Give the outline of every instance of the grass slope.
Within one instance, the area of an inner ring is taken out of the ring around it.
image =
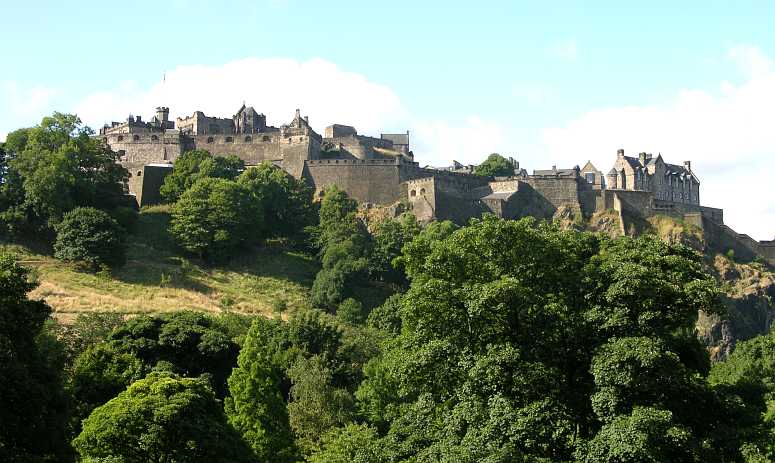
[[[186,259],[171,241],[166,231],[169,220],[168,210],[164,206],[144,209],[128,241],[127,265],[108,273],[89,274],[78,270],[75,266],[61,262],[23,246],[6,244],[1,246],[4,250],[18,254],[25,265],[34,269],[39,285],[30,296],[43,299],[65,320],[74,314],[93,311],[114,311],[128,314],[161,312],[185,309],[192,309],[213,312],[224,310],[269,315],[280,306],[290,310],[309,306],[309,291],[319,266],[310,257],[273,246],[247,251],[227,264],[216,267],[207,267],[192,259]]]

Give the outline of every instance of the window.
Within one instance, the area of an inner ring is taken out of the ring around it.
[[[156,135],[152,135],[151,138],[152,141],[158,141],[158,136]]]
[[[417,193],[416,190],[411,190],[410,195],[411,197],[415,197]]]
[[[270,137],[268,136],[263,136],[261,140],[265,142],[270,141]]]
[[[214,142],[214,138],[212,137],[208,137],[207,139],[207,143],[212,143]]]
[[[423,195],[426,193],[425,189],[423,188],[420,189],[420,194]]]
[[[142,176],[142,172],[140,171],[138,171],[136,175],[138,177]]]
[[[233,137],[228,136],[228,137],[225,138],[225,142],[229,143],[232,142],[233,142]]]
[[[139,141],[140,137],[137,135],[135,135],[132,137],[133,141]]]
[[[252,142],[252,137],[248,136],[247,135],[244,139],[244,141],[248,143]]]
[[[117,138],[118,143],[119,142],[123,141],[123,136],[119,135]]]
[[[594,184],[595,182],[595,174],[593,173],[586,173],[585,176],[586,181],[591,184]]]

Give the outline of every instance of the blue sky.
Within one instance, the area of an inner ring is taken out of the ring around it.
[[[649,2],[630,7],[624,2],[324,2],[281,0],[247,2],[176,0],[167,2],[15,2],[3,6],[0,24],[3,63],[0,83],[0,135],[21,126],[31,125],[53,110],[77,112],[93,127],[132,112],[150,117],[154,105],[169,104],[173,115],[183,115],[195,108],[226,117],[236,110],[243,99],[268,115],[270,123],[284,123],[300,105],[318,130],[332,122],[351,123],[367,134],[411,129],[416,156],[421,163],[477,162],[494,150],[517,157],[528,170],[582,164],[589,158],[603,171],[610,169],[616,150],[661,152],[672,163],[690,159],[701,180],[703,203],[726,208],[728,224],[761,240],[775,236],[775,190],[765,173],[775,152],[775,30],[775,2]]]

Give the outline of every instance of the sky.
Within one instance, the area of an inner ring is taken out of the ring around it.
[[[244,102],[264,113],[272,126],[289,122],[298,107],[320,134],[331,123],[349,124],[368,135],[409,130],[414,157],[422,165],[447,166],[453,161],[478,164],[492,151],[516,158],[526,170],[583,165],[589,159],[604,173],[611,169],[618,148],[635,157],[640,152],[661,153],[668,162],[679,164],[688,159],[701,183],[701,203],[724,209],[726,224],[757,239],[775,239],[775,10],[775,1],[640,2],[586,1],[523,2],[519,1],[446,2],[393,0],[389,2],[272,0],[236,1],[187,0],[115,2],[0,1],[0,141],[10,130],[35,124],[52,111],[75,113],[94,129],[130,114],[151,118],[157,105],[169,106],[172,117],[190,115],[194,110],[229,118]]]

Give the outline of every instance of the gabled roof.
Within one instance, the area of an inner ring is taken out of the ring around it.
[[[592,163],[590,159],[581,170],[582,172],[586,172],[591,171],[600,172]]]

